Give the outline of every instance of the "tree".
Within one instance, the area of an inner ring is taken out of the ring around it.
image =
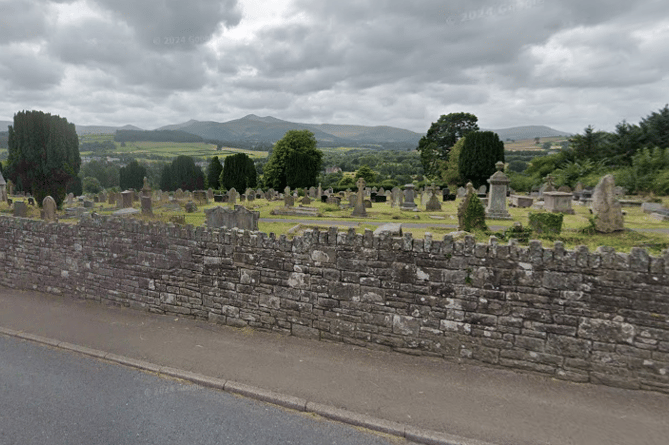
[[[204,189],[204,174],[201,168],[196,165],[192,157],[182,155],[174,159],[170,165],[163,167],[161,174],[160,185],[162,190],[167,191],[174,191],[178,189],[194,191]]]
[[[642,120],[639,125],[643,133],[644,140],[646,147],[652,147],[669,148],[669,105],[665,105],[665,107],[656,112],[654,112]]]
[[[427,133],[419,142],[417,149],[421,154],[421,161],[426,175],[432,177],[437,176],[442,168],[445,161],[447,161],[451,149],[459,139],[471,132],[480,130],[477,123],[478,119],[475,115],[469,113],[459,112],[441,116],[437,121],[432,124]]]
[[[94,177],[84,177],[82,183],[83,191],[87,193],[96,194],[102,192],[102,187],[98,179]]]
[[[277,141],[270,156],[269,160],[264,168],[264,181],[266,186],[280,190],[288,186],[292,188],[315,186],[316,179],[322,168],[323,153],[316,148],[316,140],[313,133],[308,130],[289,130],[281,140]]]
[[[360,167],[356,172],[355,177],[356,180],[362,177],[365,181],[367,184],[372,183],[375,181],[376,175],[374,171],[368,166],[365,164]]]
[[[442,169],[441,176],[442,181],[446,184],[455,186],[464,184],[464,182],[460,175],[459,166],[459,161],[465,139],[461,138],[452,148],[444,169]]]
[[[129,164],[124,167],[121,167],[119,171],[119,185],[122,190],[132,189],[139,190],[143,189],[143,180],[147,173],[146,167],[139,164],[138,161],[133,159]]]
[[[243,153],[239,153],[225,158],[222,172],[219,180],[221,185],[227,189],[234,188],[241,193],[247,189],[256,187],[257,183],[257,174],[254,162],[249,156]]]
[[[68,123],[67,119],[39,111],[23,111],[14,114],[14,126],[9,126],[8,143],[8,160],[6,168],[7,177],[15,183],[18,189],[32,193],[40,205],[46,196],[52,196],[60,208],[64,198],[68,184],[77,178],[81,164],[78,138],[74,124]]]
[[[210,188],[217,190],[221,188],[220,183],[220,177],[223,170],[223,167],[219,160],[218,156],[213,156],[211,159],[207,169],[207,183]]]
[[[585,128],[583,135],[578,134],[569,139],[570,146],[571,146],[577,159],[588,159],[597,160],[605,158],[606,152],[603,150],[608,137],[608,133],[599,131],[595,131],[593,127],[590,125]]]
[[[477,131],[469,133],[464,139],[464,143],[460,155],[458,166],[461,178],[466,181],[471,181],[475,187],[480,187],[480,185],[485,185],[487,180],[496,170],[495,164],[499,161],[504,162],[504,143],[501,141],[496,133],[489,131]]]

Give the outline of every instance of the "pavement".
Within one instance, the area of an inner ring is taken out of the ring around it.
[[[303,339],[275,333],[227,327],[181,317],[160,315],[64,297],[0,287],[0,334],[21,338],[44,345],[139,369],[168,378],[177,378],[272,403],[288,408],[391,434],[416,443],[477,445],[490,444],[528,445],[533,444],[666,444],[669,436],[669,395],[665,394],[567,382],[536,374],[465,364],[439,358],[415,356],[361,348],[356,346]]]

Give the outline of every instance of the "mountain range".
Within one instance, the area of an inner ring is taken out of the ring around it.
[[[160,127],[155,130],[179,130],[200,136],[206,140],[215,140],[231,143],[238,142],[273,143],[282,138],[288,130],[312,130],[320,146],[373,146],[416,147],[423,134],[395,127],[385,126],[373,126],[322,124],[310,124],[285,121],[271,116],[262,117],[251,114],[242,118],[226,122],[200,121],[192,120],[182,123]],[[569,136],[571,134],[543,126],[522,126],[503,129],[490,130],[497,133],[501,140],[520,140],[538,137]],[[127,125],[122,127],[104,126],[84,126],[76,125],[77,134],[113,133],[117,130],[143,130],[135,126]],[[0,121],[0,132],[13,123],[9,121]]]

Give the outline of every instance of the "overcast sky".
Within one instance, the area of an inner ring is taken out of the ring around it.
[[[253,114],[300,122],[396,126],[422,133],[442,114],[463,111],[477,114],[481,128],[502,128],[524,125],[545,125],[576,134],[589,124],[608,132],[623,119],[634,123],[669,102],[669,4],[664,0],[334,0],[79,0],[0,0],[0,120],[12,120],[15,111],[36,109],[62,116],[79,125],[136,125],[148,130],[193,119],[221,122]]]

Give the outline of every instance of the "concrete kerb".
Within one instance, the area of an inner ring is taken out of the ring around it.
[[[0,326],[0,334],[31,341],[37,343],[70,351],[145,371],[168,377],[176,378],[196,384],[224,391],[302,412],[312,413],[328,419],[378,432],[401,437],[413,442],[430,445],[494,445],[487,442],[462,438],[444,433],[422,429],[353,412],[343,409],[321,404],[236,382],[206,376],[191,372],[118,355],[41,336],[5,328]]]

